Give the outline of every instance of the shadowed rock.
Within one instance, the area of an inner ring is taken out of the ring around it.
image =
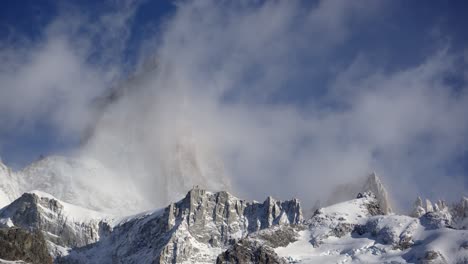
[[[46,242],[41,232],[39,231],[31,232],[18,228],[0,228],[0,259],[15,261],[21,260],[29,263],[38,264],[45,264],[52,263],[52,257],[48,254]]]

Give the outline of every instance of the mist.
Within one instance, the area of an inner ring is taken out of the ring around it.
[[[43,40],[38,44],[3,43],[0,57],[5,58],[0,75],[1,91],[0,110],[3,129],[33,129],[38,120],[48,123],[65,139],[91,132],[86,141],[68,154],[95,158],[113,170],[122,189],[132,183],[157,208],[177,199],[195,185],[215,191],[226,190],[242,198],[261,200],[270,195],[282,199],[298,197],[307,208],[329,197],[337,185],[354,182],[375,170],[380,175],[397,207],[405,208],[419,195],[434,199],[455,200],[467,192],[467,170],[456,168],[467,151],[468,120],[465,116],[468,108],[466,55],[451,50],[449,42],[441,40],[417,62],[393,68],[362,50],[340,57],[350,40],[363,27],[382,16],[390,3],[370,1],[332,1],[307,4],[298,1],[244,2],[187,1],[177,2],[175,12],[155,31],[144,38],[135,65],[129,65],[124,58],[132,17],[139,5],[125,2],[96,21],[82,15],[62,16],[48,26]],[[96,100],[102,100],[112,87],[122,87],[122,95],[100,108],[94,107]],[[452,76],[463,78],[462,84],[449,81]],[[93,42],[97,36],[102,50]]]

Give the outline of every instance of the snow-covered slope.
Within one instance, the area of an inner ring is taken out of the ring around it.
[[[275,252],[290,263],[468,263],[468,231],[441,227],[434,229],[426,226],[420,219],[401,215],[376,215],[375,206],[379,204],[374,197],[366,195],[361,198],[338,204],[320,210],[307,222],[308,228],[298,233],[298,240],[283,247],[275,247]]]
[[[149,202],[145,200],[135,188],[131,182],[121,183],[114,173],[95,160],[80,157],[70,158],[58,156],[52,156],[41,159],[35,162],[18,172],[14,172],[1,163],[0,166],[0,207],[7,205],[24,193],[35,190],[39,190],[52,195],[63,201],[83,207],[95,210],[118,215],[125,215],[140,212],[149,208]]]
[[[377,199],[381,209],[386,215],[392,212],[392,210],[389,195],[382,182],[379,176],[374,172],[362,178],[356,180],[352,182],[346,183],[342,185],[338,185],[332,193],[331,193],[326,205],[329,205],[344,201],[352,200],[358,193],[362,193],[370,191],[375,195]]]
[[[13,171],[9,168],[0,160],[0,208],[4,207],[10,203],[21,195],[18,184],[16,175],[12,172]]]

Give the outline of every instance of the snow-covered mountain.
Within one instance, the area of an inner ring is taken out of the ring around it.
[[[381,209],[386,214],[391,213],[392,209],[389,195],[382,182],[380,178],[375,172],[373,172],[367,176],[355,180],[355,181],[339,185],[335,189],[330,195],[326,205],[334,204],[340,202],[349,200],[355,198],[357,193],[363,193],[369,191],[373,193],[376,197],[380,205]]]
[[[19,171],[14,171],[0,162],[0,206],[2,207],[12,202],[24,193],[35,190],[39,190],[52,195],[65,202],[103,212],[112,214],[121,215],[135,213],[149,208],[149,202],[145,200],[130,182],[123,184],[116,179],[115,174],[96,160],[79,157],[74,158],[58,156],[51,156],[39,160],[26,167]]]
[[[25,193],[20,197],[7,206],[0,210],[0,227],[19,227],[28,230],[38,230],[42,231],[52,256],[57,256],[67,254],[67,250],[71,248],[84,246],[98,241],[101,234],[105,233],[109,228],[107,222],[110,222],[113,216],[83,208],[61,201],[54,197],[46,193],[39,191],[32,191],[34,192]]]
[[[73,251],[67,256],[59,260],[60,263],[112,263],[116,260],[121,263],[214,263],[218,255],[229,248],[234,243],[252,233],[275,226],[299,225],[302,221],[302,214],[299,202],[295,200],[281,202],[269,197],[262,203],[243,201],[225,192],[212,193],[196,188],[190,191],[184,199],[163,209],[123,221],[115,226],[111,234],[98,243],[86,248]]]
[[[441,226],[435,229],[421,218],[414,218],[409,216],[392,214],[383,215],[378,202],[373,194],[369,192],[356,199],[344,202],[321,209],[305,224],[308,228],[299,232],[297,241],[275,249],[276,253],[290,263],[468,263],[468,230],[455,230],[448,226]]]
[[[0,163],[0,197],[4,204],[0,212],[0,263],[49,263],[52,259],[56,263],[285,263],[468,263],[468,199],[463,197],[459,203],[450,205],[442,201],[433,202],[417,198],[412,214],[398,215],[392,212],[387,192],[376,174],[372,174],[355,188],[359,191],[354,198],[317,209],[312,216],[304,219],[299,201],[295,199],[288,201],[279,201],[269,197],[263,202],[248,201],[237,198],[225,191],[210,192],[195,186],[179,202],[171,203],[165,208],[122,216],[122,212],[129,209],[115,210],[116,206],[139,208],[137,196],[131,196],[131,186],[127,193],[109,193],[110,188],[102,188],[113,176],[100,164],[92,160],[51,157],[39,161],[16,173]],[[86,181],[86,177],[94,177],[104,180],[101,185],[94,186]]]

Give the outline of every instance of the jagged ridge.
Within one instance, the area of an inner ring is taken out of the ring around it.
[[[302,220],[302,214],[299,202],[295,200],[287,201],[277,201],[270,197],[263,203],[249,202],[239,199],[226,192],[211,193],[200,189],[192,189],[184,199],[167,207],[163,210],[125,221],[117,225],[110,235],[92,247],[85,250],[73,252],[60,261],[64,263],[71,261],[75,263],[108,263],[112,259],[125,263],[157,262],[166,263],[196,262],[201,263],[213,263],[218,255],[239,240],[256,231],[278,225],[300,224]],[[96,258],[98,254],[102,258]]]

